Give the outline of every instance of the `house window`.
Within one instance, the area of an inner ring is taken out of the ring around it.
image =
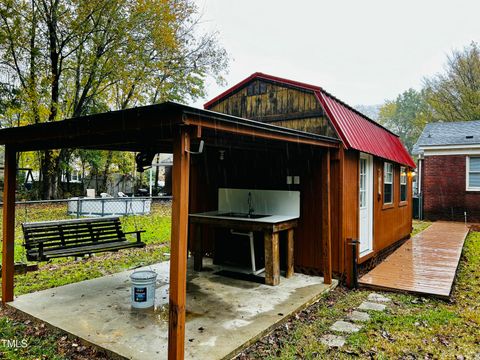
[[[393,202],[393,164],[391,163],[385,162],[384,165],[384,192],[383,190],[384,196],[384,204],[392,204]]]
[[[480,191],[480,157],[467,157],[467,190],[471,190]]]
[[[400,167],[400,201],[403,202],[407,201],[407,176],[406,167]]]

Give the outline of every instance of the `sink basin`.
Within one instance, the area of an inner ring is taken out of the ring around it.
[[[230,212],[228,213],[224,213],[218,214],[218,216],[227,217],[237,218],[256,219],[262,218],[270,216],[271,215],[256,214],[240,213],[234,212]]]

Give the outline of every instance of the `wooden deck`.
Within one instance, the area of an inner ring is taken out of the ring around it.
[[[372,270],[359,279],[360,286],[388,290],[403,291],[420,294],[448,298],[450,295],[465,239],[469,229],[463,223],[447,222],[436,222],[428,228],[415,236],[400,247]]]

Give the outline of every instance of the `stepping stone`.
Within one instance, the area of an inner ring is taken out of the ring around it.
[[[338,347],[336,348],[342,347],[345,343],[346,339],[342,336],[330,334],[326,334],[328,335],[323,335],[320,340],[321,343],[330,347]]]
[[[368,300],[374,302],[386,303],[391,301],[391,299],[380,294],[374,293],[370,293],[368,296]]]
[[[352,333],[357,332],[361,329],[362,325],[357,325],[350,322],[339,320],[334,323],[330,328],[330,330],[335,331],[346,333]]]
[[[355,310],[347,316],[347,318],[349,321],[360,322],[365,322],[370,320],[370,316],[368,313],[357,311]]]
[[[357,308],[360,310],[365,310],[380,311],[384,311],[387,305],[375,303],[367,301],[365,301]]]

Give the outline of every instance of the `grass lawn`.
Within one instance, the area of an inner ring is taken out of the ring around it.
[[[445,301],[402,294],[382,293],[393,300],[384,313],[371,312],[371,320],[359,332],[347,337],[346,345],[340,349],[330,349],[319,342],[320,336],[332,332],[328,329],[335,321],[343,318],[360,304],[373,291],[363,290],[350,291],[340,287],[328,294],[320,301],[294,317],[239,356],[238,359],[299,359],[328,358],[339,359],[362,358],[387,359],[480,359],[480,232],[471,232],[466,240],[451,301]],[[415,222],[414,232],[430,224],[423,222]]]
[[[328,349],[319,342],[319,338],[328,331],[329,326],[360,304],[371,291],[362,290],[352,291],[340,287],[328,294],[318,302],[290,319],[286,323],[239,355],[239,359],[291,359],[336,358],[340,359],[361,358],[390,359],[436,359],[440,358],[475,359],[480,350],[480,232],[471,232],[466,241],[451,302],[400,294],[385,294],[393,300],[385,313],[372,314],[372,320],[359,332],[348,337],[346,345],[340,349]],[[40,270],[16,277],[16,295],[92,278],[163,260],[169,251],[168,242],[170,231],[170,206],[155,204],[151,215],[135,218],[138,228],[146,229],[145,240],[149,245],[144,249],[123,250],[117,253],[109,253],[78,261],[64,259],[41,265]],[[106,356],[55,330],[48,329],[44,324],[33,322],[4,308],[0,313],[0,359],[104,359]],[[39,207],[35,212],[29,210],[29,221],[52,219],[66,217],[62,208],[57,205],[50,208]],[[1,342],[6,339],[26,340],[28,347],[10,347]],[[414,234],[429,226],[429,222],[414,222]],[[126,229],[134,229],[134,218],[122,219]],[[20,230],[17,238],[19,250],[22,238]],[[25,220],[19,218],[18,225]]]

